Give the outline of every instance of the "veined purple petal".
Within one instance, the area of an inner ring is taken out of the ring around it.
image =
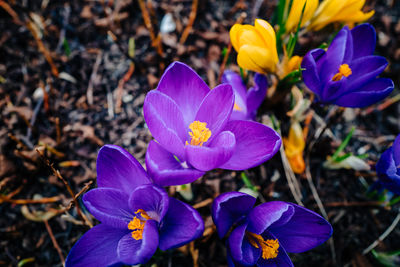
[[[245,222],[240,224],[233,230],[228,239],[230,252],[233,259],[241,264],[248,266],[251,266],[256,264],[261,255],[261,249],[255,247],[251,245],[245,236],[246,232],[247,222]]]
[[[138,187],[135,191],[133,191],[129,198],[129,206],[132,211],[136,212],[141,209],[145,211],[152,219],[158,222],[161,222],[168,209],[169,199],[168,195],[164,189],[157,186],[151,185],[146,185]]]
[[[335,104],[340,106],[347,107],[355,107],[360,108],[365,107],[378,102],[385,98],[393,91],[394,87],[393,80],[386,78],[377,78],[364,86],[357,91],[346,94],[335,100]]]
[[[281,245],[278,250],[278,255],[276,258],[272,259],[263,259],[261,256],[257,263],[257,267],[294,267],[294,266],[291,260],[287,254],[285,250]]]
[[[201,103],[210,90],[207,85],[195,71],[185,64],[180,62],[173,62],[165,71],[158,85],[157,90],[169,96],[176,102],[182,112],[185,123],[185,125],[189,125],[194,119],[197,111]]]
[[[169,206],[167,214],[166,214],[160,227],[160,235],[159,246],[161,250],[167,250],[167,249],[179,247],[194,240],[198,238],[203,234],[204,228],[204,223],[199,213],[194,209],[190,206],[180,201],[170,197],[169,202]]]
[[[262,234],[268,227],[284,225],[290,220],[294,213],[294,208],[289,204],[285,202],[279,201],[273,201],[271,202],[267,202],[257,206],[249,213],[248,218],[249,222],[248,231],[257,234]],[[276,233],[271,232],[272,234]]]
[[[367,56],[359,58],[351,63],[350,67],[351,67],[353,73],[347,78],[347,82],[346,89],[347,92],[355,91],[364,85],[368,83],[376,77],[383,72],[388,64],[387,60],[383,57],[370,55],[372,56]]]
[[[347,61],[351,61],[351,58],[345,58],[346,51],[348,39],[350,35],[348,27],[344,27],[336,36],[333,40],[326,53],[321,59],[320,79],[321,83],[323,84],[332,79],[333,76],[338,72],[340,65]]]
[[[211,136],[209,140],[205,144],[212,142],[213,139],[217,137],[221,130],[226,124],[229,119],[232,112],[235,97],[232,88],[229,84],[221,84],[210,91],[201,104],[195,117],[195,121],[198,121],[207,123],[207,127],[211,132]]]
[[[332,234],[332,227],[325,219],[316,213],[303,207],[294,204],[290,204],[294,208],[294,212],[290,219],[287,223],[280,225],[273,225],[268,228],[268,231],[272,233],[278,239],[281,246],[285,248],[285,250],[291,253],[300,253],[311,249],[323,243],[329,239]]]
[[[97,159],[97,181],[98,187],[104,187],[113,188],[124,191],[128,194],[138,186],[151,183],[151,182],[147,174],[139,162],[126,150],[116,145],[105,145],[99,151]]]
[[[208,146],[200,146],[186,145],[185,149],[186,153],[186,158],[189,163],[194,167],[199,170],[204,171],[208,171],[219,167],[228,161],[231,157],[235,150],[236,140],[235,142],[235,137],[232,132],[227,131],[223,131],[211,141]]]
[[[166,149],[170,152],[176,155],[182,160],[184,156],[184,145],[188,135],[182,112],[176,103],[168,96],[156,90],[153,90],[146,95],[143,108],[144,118],[149,129],[154,138]]]
[[[185,168],[182,165],[173,155],[166,150],[159,144],[153,140],[149,143],[146,154],[146,164],[147,170],[154,183],[160,186],[182,185],[184,184],[191,183],[206,173],[189,167]]]
[[[82,199],[86,208],[88,209],[93,216],[104,224],[112,227],[117,228],[127,229],[127,226],[130,220],[132,220],[133,213],[130,209],[128,203],[129,195],[122,191],[116,189],[110,188],[97,188],[89,191],[90,192],[85,193]]]
[[[104,224],[100,224],[93,227],[78,240],[68,254],[65,264],[66,267],[75,267],[98,266],[98,267],[105,266],[109,266],[120,262],[117,253],[117,248],[119,240],[129,231],[125,230],[110,227]]]
[[[362,24],[355,27],[351,30],[351,32],[353,39],[353,60],[361,57],[366,56],[372,55],[375,49],[376,39],[376,34],[375,30],[372,25],[371,25],[367,23],[366,24]]]
[[[247,110],[250,119],[254,119],[257,113],[257,110],[260,106],[264,100],[266,95],[268,86],[268,82],[266,76],[262,74],[256,73],[254,76],[254,86],[247,91]]]
[[[143,232],[143,239],[139,240],[135,240],[130,233],[127,234],[122,237],[118,244],[117,252],[121,262],[126,264],[131,265],[143,264],[150,260],[156,250],[158,246],[159,241],[158,230],[156,221],[152,220],[147,220],[144,227]]]
[[[226,83],[231,85],[235,95],[235,104],[241,109],[240,113],[244,113],[245,114],[247,113],[246,100],[247,89],[245,84],[243,82],[240,75],[235,72],[230,70],[225,70],[222,76],[221,83]]]
[[[322,57],[326,52],[322,49],[314,49],[307,53],[303,59],[301,65],[302,70],[303,68],[302,74],[303,80],[307,87],[316,94],[319,95],[321,94],[321,87],[322,87],[321,83],[317,66],[317,63]],[[321,64],[320,62],[319,65]]]
[[[399,167],[400,165],[400,135],[398,135],[395,140],[392,147],[393,147],[393,159],[394,157],[396,167]]]
[[[228,232],[233,225],[235,223],[241,218],[245,216],[250,212],[256,201],[256,198],[244,193],[238,192],[229,192],[220,195],[214,199],[212,207],[212,217],[215,224],[220,238],[223,238]]]
[[[241,121],[229,121],[224,130],[232,132],[235,136],[236,142],[235,150],[231,158],[224,164],[220,168],[232,170],[242,170],[254,167],[268,160],[279,150],[281,143],[281,138],[277,132],[270,128],[260,123],[249,121]]]

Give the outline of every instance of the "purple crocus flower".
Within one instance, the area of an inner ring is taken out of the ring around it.
[[[335,104],[339,106],[356,108],[368,106],[377,102],[383,99],[390,94],[394,87],[392,80],[387,78],[377,78],[384,70],[389,62],[383,57],[373,55],[376,42],[376,34],[374,28],[369,24],[362,24],[350,30],[347,26],[340,30],[334,39],[326,52],[322,49],[314,49],[307,53],[302,62],[301,67],[304,69],[302,73],[304,82],[310,90],[316,94],[320,102]]]
[[[167,68],[160,81],[156,90],[150,91],[145,98],[143,110],[145,120],[150,131],[156,141],[151,141],[147,149],[146,160],[147,169],[154,182],[159,185],[177,185],[189,183],[202,176],[205,172],[215,168],[220,168],[234,170],[242,170],[254,167],[269,159],[279,150],[281,143],[281,138],[274,130],[262,124],[251,121],[237,120],[230,120],[234,104],[234,94],[230,84],[222,84],[211,90],[199,76],[188,66],[179,62],[174,62]]]
[[[378,188],[385,188],[394,193],[400,196],[400,135],[398,135],[395,140],[392,146],[383,153],[377,163],[376,167],[376,171],[378,175],[379,179],[375,186]]]
[[[264,203],[253,208],[256,201],[255,197],[239,192],[231,192],[222,194],[215,199],[212,208],[212,217],[221,239],[229,233],[227,240],[227,248],[228,262],[229,266],[275,266],[280,267],[293,265],[286,252],[300,253],[311,249],[321,244],[331,237],[332,231],[331,225],[323,218],[319,215],[303,207],[290,203],[275,201]]]
[[[265,97],[267,91],[268,83],[265,75],[257,73],[254,76],[254,86],[247,91],[246,86],[243,82],[240,75],[235,72],[230,70],[225,70],[222,76],[222,83],[226,83],[231,85],[235,95],[235,101],[233,111],[231,115],[231,120],[255,120],[257,110],[263,101]]]
[[[83,201],[86,207],[101,224],[95,226],[82,236],[70,251],[65,264],[67,266],[108,266],[116,264],[127,264],[132,265],[143,264],[150,259],[158,247],[163,250],[181,246],[201,236],[205,227],[201,217],[198,212],[188,205],[169,196],[164,189],[153,185],[144,169],[134,157],[121,147],[107,144],[100,149],[97,160],[97,178],[98,188],[91,190],[83,196]]]

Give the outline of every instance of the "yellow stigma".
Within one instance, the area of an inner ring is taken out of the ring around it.
[[[145,224],[148,219],[151,219],[144,210],[140,209],[139,209],[134,213],[137,214],[138,214],[145,219],[147,219],[146,220],[143,220],[141,220],[136,217],[135,217],[129,222],[128,227],[129,230],[132,230],[132,238],[134,238],[136,240],[141,240],[143,237],[143,231]]]
[[[338,73],[337,73],[332,77],[332,81],[337,81],[341,80],[343,76],[347,77],[351,75],[352,73],[352,71],[348,64],[341,64],[339,68]]]
[[[276,258],[278,254],[279,244],[278,240],[276,238],[275,240],[271,239],[264,240],[262,236],[249,232],[247,232],[247,236],[249,241],[251,245],[257,248],[261,248],[262,250],[262,258],[265,259],[271,259]]]
[[[237,105],[235,101],[233,109],[239,111],[243,110],[241,109],[240,106]]]
[[[194,121],[188,126],[191,131],[189,134],[191,138],[190,143],[190,145],[198,146],[202,146],[204,142],[208,142],[207,141],[211,136],[211,131],[206,127],[207,123],[198,121]],[[189,145],[188,141],[186,141],[186,145]]]

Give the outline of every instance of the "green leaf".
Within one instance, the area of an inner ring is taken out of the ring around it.
[[[355,130],[355,129],[354,125],[348,134],[338,148],[333,155],[332,158],[333,161],[337,161],[337,159],[339,155],[344,149],[348,144]]]
[[[69,57],[71,52],[68,41],[66,41],[68,40],[64,38],[63,43],[64,50],[67,57]]]
[[[382,252],[378,252],[374,250],[372,250],[372,254],[377,261],[383,266],[388,267],[395,267],[400,266],[400,250],[399,250],[392,252],[386,252],[388,253]]]
[[[242,181],[244,182],[245,186],[251,189],[252,190],[257,192],[258,191],[257,189],[251,182],[248,178],[246,174],[243,171],[241,174]]]
[[[306,5],[307,1],[306,1],[303,6],[299,22],[297,26],[295,34],[291,34],[290,37],[287,47],[287,54],[288,58],[291,58],[294,51],[294,49],[298,39],[298,33],[300,29],[301,25],[301,24],[305,10]]]
[[[22,259],[22,260],[18,262],[18,267],[21,267],[28,263],[36,261],[35,260],[35,258],[33,257],[29,258]]]

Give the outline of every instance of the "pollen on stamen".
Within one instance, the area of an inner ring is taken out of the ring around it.
[[[337,81],[341,80],[343,76],[347,77],[351,75],[352,73],[352,71],[348,64],[341,64],[339,68],[338,73],[337,73],[332,77],[332,81]]]
[[[236,104],[236,103],[235,101],[233,109],[239,111],[241,111],[242,110],[240,106]]]
[[[251,245],[257,248],[261,248],[262,252],[262,258],[265,259],[272,259],[277,257],[278,255],[279,243],[277,239],[270,239],[264,240],[264,238],[260,235],[255,234],[250,232],[247,232],[248,239]]]
[[[128,227],[128,229],[133,231],[132,232],[131,234],[133,239],[134,238],[136,240],[141,240],[143,237],[143,230],[145,225],[145,221],[142,221],[136,217],[135,217],[129,222]]]
[[[190,131],[189,134],[191,138],[190,143],[186,140],[186,145],[190,144],[191,145],[198,146],[202,146],[204,142],[208,142],[207,141],[211,136],[211,131],[206,127],[208,123],[197,121],[193,121],[189,126]]]

